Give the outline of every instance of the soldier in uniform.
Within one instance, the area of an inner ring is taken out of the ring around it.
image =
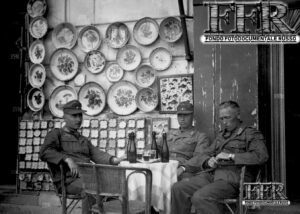
[[[218,134],[216,138],[209,148],[206,148],[205,153],[198,157],[197,161],[203,171],[197,175],[187,180],[179,181],[173,185],[171,194],[172,202],[171,214],[177,214],[190,213],[191,206],[193,204],[198,214],[222,214],[222,206],[216,201],[222,199],[236,197],[238,193],[241,165],[260,165],[265,163],[268,159],[268,153],[264,141],[263,135],[257,130],[251,127],[244,125],[240,119],[240,107],[235,101],[227,101],[220,104],[219,109],[219,118],[222,126],[222,130]],[[247,170],[244,181],[249,182],[253,180],[255,176],[253,172]],[[226,165],[218,163],[227,161],[231,162]]]
[[[177,108],[177,118],[179,125],[179,129],[175,129],[168,131],[167,136],[167,142],[169,149],[170,159],[177,160],[179,161],[179,166],[177,170],[177,174],[179,179],[187,178],[193,175],[200,170],[200,166],[198,160],[196,156],[200,155],[209,144],[209,140],[206,134],[202,133],[195,129],[193,125],[193,113],[194,109],[192,104],[188,101],[184,101],[179,104]],[[162,145],[161,139],[158,143],[159,146]]]
[[[52,129],[47,135],[43,144],[40,150],[40,159],[48,163],[53,175],[53,182],[59,192],[61,188],[60,170],[59,164],[65,165],[67,171],[66,176],[66,191],[70,194],[83,194],[82,182],[78,174],[78,169],[77,162],[83,162],[88,163],[92,161],[96,163],[116,165],[122,160],[120,159],[100,150],[91,144],[91,142],[85,137],[81,135],[78,131],[81,125],[83,119],[82,114],[84,111],[81,107],[81,103],[77,100],[72,100],[63,106],[65,125],[62,129]],[[82,202],[82,213],[89,213],[89,202],[95,201],[90,196],[88,200],[86,196]]]

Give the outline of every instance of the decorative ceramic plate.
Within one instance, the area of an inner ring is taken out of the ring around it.
[[[180,20],[174,17],[167,17],[160,23],[159,32],[159,34],[162,39],[163,40],[167,42],[175,42],[180,39],[180,38],[182,35],[182,28]]]
[[[117,62],[121,67],[123,69],[127,71],[131,71],[136,69],[140,64],[142,60],[142,57],[140,52],[138,48],[132,45],[126,45],[126,46],[120,49],[119,50],[117,54]]]
[[[120,48],[122,47],[128,42],[130,35],[128,27],[123,23],[119,22],[116,22],[109,25],[106,31],[106,33],[105,37],[108,44],[111,48]]]
[[[113,63],[109,65],[108,66],[106,70],[106,75],[107,79],[111,82],[116,82],[120,81],[123,77],[124,73],[123,69],[116,63]]]
[[[77,94],[74,88],[68,85],[63,85],[53,89],[55,90],[51,93],[49,101],[49,108],[52,114],[57,117],[62,118],[63,116],[63,106],[69,101],[77,99]]]
[[[55,47],[58,48],[66,48],[70,49],[73,48],[76,43],[77,39],[77,32],[75,27],[70,23],[65,22],[60,24],[55,27],[52,33],[52,41]]]
[[[99,51],[98,50],[95,50],[88,52],[85,58],[84,63],[85,67],[92,73],[96,74],[97,73],[102,72],[105,66],[106,62],[104,55]]]
[[[28,77],[29,83],[30,83],[32,87],[40,88],[44,84],[46,77],[46,72],[44,66],[41,64],[34,64],[30,67]]]
[[[128,115],[134,112],[137,108],[136,102],[135,101],[135,97],[138,91],[135,85],[130,82],[126,81],[121,81],[112,85],[109,89],[107,95],[108,100],[108,104],[111,110],[117,114],[122,115]]]
[[[27,103],[29,108],[33,111],[38,111],[42,109],[45,103],[45,96],[41,89],[35,88],[31,88],[33,89],[30,89],[27,95]]]
[[[147,17],[141,19],[134,25],[133,32],[133,36],[136,42],[142,45],[149,45],[153,43],[158,37],[159,35],[159,26],[155,20],[151,18]]]
[[[140,110],[144,112],[148,112],[152,111],[157,107],[158,103],[158,96],[156,91],[151,88],[143,88],[139,90],[136,96],[136,102],[137,106]]]
[[[98,114],[101,113],[105,106],[106,102],[106,95],[104,90],[98,83],[94,82],[88,82],[81,87],[78,93],[78,98],[82,105],[83,110],[86,110],[85,114],[90,115],[88,116],[93,116]]]
[[[29,57],[32,63],[42,63],[45,57],[45,47],[42,41],[40,40],[36,40],[32,43],[31,44],[29,50]]]
[[[45,14],[47,7],[46,0],[29,0],[27,4],[27,13],[28,13],[30,17],[34,18],[38,16],[43,16]]]
[[[31,20],[29,27],[29,31],[32,37],[37,39],[41,38],[46,34],[48,29],[48,25],[47,21],[44,17],[40,16],[38,16]]]
[[[165,48],[161,47],[157,47],[159,48],[154,49],[151,53],[149,57],[149,60],[151,65],[155,70],[160,71],[165,70],[171,65],[172,61],[172,56],[170,52]]]
[[[81,49],[85,52],[89,52],[89,51],[98,49],[100,47],[102,40],[101,42],[100,34],[99,30],[94,26],[92,26],[91,25],[83,28],[80,32],[78,38],[78,44]]]
[[[50,61],[50,68],[53,74],[58,80],[65,81],[72,79],[76,74],[78,70],[79,65],[78,62],[76,55],[70,50],[65,48],[60,48],[55,51],[52,55]]]
[[[156,71],[149,65],[148,65],[145,64],[138,67],[135,73],[135,80],[137,84],[141,87],[145,88],[151,86],[154,82],[156,78]]]

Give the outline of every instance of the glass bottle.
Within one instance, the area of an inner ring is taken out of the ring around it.
[[[156,133],[154,130],[152,133],[152,137],[151,150],[154,150],[155,152],[155,156],[151,158],[156,158],[157,160],[158,156],[158,152],[159,153],[156,141]]]
[[[163,139],[162,145],[161,156],[161,162],[169,162],[169,151],[167,141],[167,135],[164,131],[162,135]]]
[[[131,163],[136,163],[137,157],[137,152],[135,142],[135,133],[131,132],[130,134],[129,132],[129,137],[127,149],[127,160]]]

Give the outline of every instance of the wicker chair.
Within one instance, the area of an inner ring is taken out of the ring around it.
[[[94,213],[115,213],[113,214],[120,213],[125,214],[142,213],[151,214],[151,198],[152,178],[152,174],[150,170],[145,168],[128,167],[124,167],[107,165],[96,164],[82,163],[78,163],[79,169],[79,173],[82,179],[85,192],[87,194],[93,195],[96,199],[96,204],[90,209]],[[128,198],[128,180],[134,173],[139,173],[144,174],[146,180],[145,193],[145,202],[141,201],[130,201]],[[103,198],[105,197],[114,197],[119,200],[104,201]]]

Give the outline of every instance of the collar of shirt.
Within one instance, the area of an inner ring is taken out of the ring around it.
[[[195,132],[196,132],[195,127],[192,126],[191,128],[187,130],[183,130],[180,128],[176,131],[176,135],[184,135],[193,136]]]
[[[63,129],[64,131],[74,136],[78,139],[79,139],[80,135],[80,134],[77,130],[68,128],[69,127],[64,126]]]
[[[229,133],[224,131],[226,130],[221,130],[220,133],[221,131],[221,136],[225,139],[226,139],[236,136],[240,135],[244,130],[247,127],[241,123],[238,127],[236,127],[233,131],[229,132],[231,134],[227,134]]]

